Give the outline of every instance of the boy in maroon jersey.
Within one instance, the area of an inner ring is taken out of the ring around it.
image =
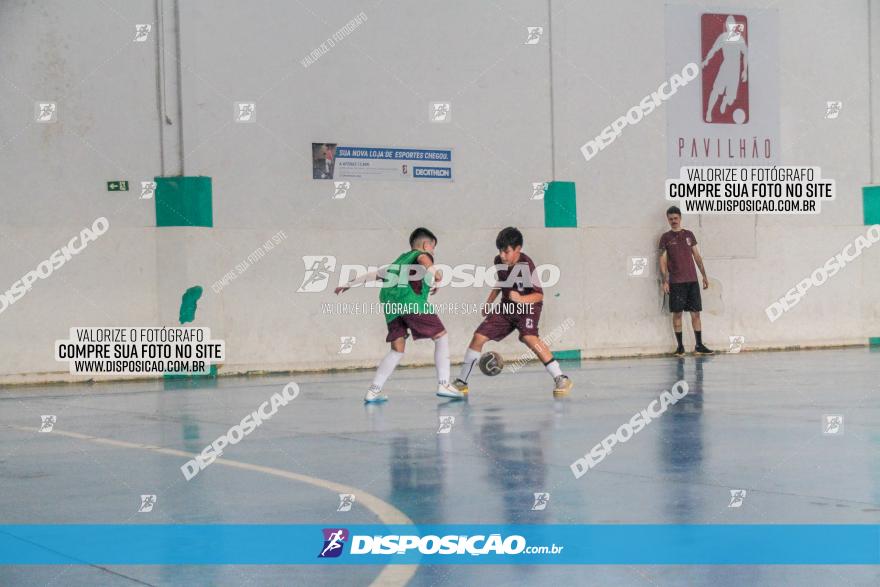
[[[554,394],[566,394],[573,386],[570,379],[562,373],[561,368],[546,345],[539,339],[538,324],[543,304],[543,291],[539,283],[533,261],[522,252],[523,236],[519,230],[513,227],[507,227],[498,234],[495,244],[500,254],[494,258],[494,265],[499,266],[498,275],[499,283],[489,294],[483,314],[485,318],[475,332],[465,355],[459,377],[452,384],[463,393],[468,393],[468,379],[485,343],[491,340],[499,342],[515,330],[519,331],[519,339],[536,354],[554,379]],[[492,307],[500,292],[502,300],[500,304]]]
[[[696,262],[702,276],[702,289],[707,289],[709,284],[702,258],[697,247],[697,240],[693,233],[681,227],[681,210],[673,205],[667,211],[667,218],[671,230],[663,234],[659,242],[660,262],[664,293],[669,294],[669,307],[672,314],[674,331],[678,345],[674,354],[679,357],[685,354],[682,338],[682,315],[684,311],[690,312],[696,343],[694,354],[699,355],[711,355],[715,353],[702,344],[701,322],[700,313],[702,309],[700,289],[694,264]]]

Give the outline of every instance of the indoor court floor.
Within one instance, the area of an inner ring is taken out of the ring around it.
[[[550,378],[538,364],[492,378],[475,374],[466,403],[435,398],[433,368],[400,369],[385,386],[391,401],[366,407],[361,399],[373,371],[142,382],[9,387],[0,389],[0,514],[3,524],[378,524],[880,524],[880,355],[866,348],[788,352],[754,352],[706,357],[593,360],[564,365],[576,385],[568,398],[553,399]],[[312,585],[319,584],[502,585],[539,584],[600,585],[880,585],[880,568],[864,566],[564,566],[560,565],[352,566],[103,566],[73,565],[0,567],[0,585]],[[179,469],[191,453],[197,453],[291,381],[300,385],[300,395],[188,482]],[[574,477],[569,465],[682,378],[688,385],[688,394],[581,477]],[[355,494],[351,511],[338,511],[340,493]],[[138,512],[144,494],[157,496],[151,512]],[[551,494],[544,509],[533,510],[535,492]],[[55,415],[53,430],[39,433],[42,415]],[[843,416],[833,433],[826,428],[828,416]]]

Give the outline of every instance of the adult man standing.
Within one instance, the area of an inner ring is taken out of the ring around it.
[[[707,289],[709,284],[702,258],[697,247],[697,240],[693,233],[681,227],[681,211],[677,206],[671,206],[666,213],[671,230],[663,234],[659,242],[660,256],[660,266],[663,282],[663,291],[669,295],[669,308],[673,317],[673,327],[677,342],[676,356],[683,356],[685,352],[682,340],[682,314],[685,310],[690,313],[696,341],[694,353],[698,355],[711,355],[715,353],[703,345],[700,313],[702,309],[701,296],[694,262],[702,275],[703,289]]]

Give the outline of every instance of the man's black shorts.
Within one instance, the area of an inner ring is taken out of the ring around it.
[[[693,280],[693,282],[677,283],[670,284],[669,303],[670,312],[698,312],[702,311],[701,295],[699,283]]]

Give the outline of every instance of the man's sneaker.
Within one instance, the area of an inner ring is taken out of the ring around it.
[[[457,378],[457,379],[453,381],[452,386],[454,387],[463,394],[467,395],[469,391],[468,383],[461,380]]]
[[[436,394],[437,396],[456,399],[465,399],[466,395],[458,389],[452,385],[448,384],[442,384],[444,385],[439,385]]]
[[[559,376],[555,377],[555,387],[553,391],[554,395],[560,395],[568,393],[573,387],[573,383],[568,376],[564,375]]]
[[[364,403],[379,403],[384,402],[388,400],[388,396],[382,393],[381,389],[372,387],[366,392],[364,399]]]
[[[674,353],[675,358],[676,357],[684,357],[685,355],[685,350],[683,346],[679,346]]]
[[[695,347],[694,354],[697,355],[713,355],[716,353],[702,344]]]

